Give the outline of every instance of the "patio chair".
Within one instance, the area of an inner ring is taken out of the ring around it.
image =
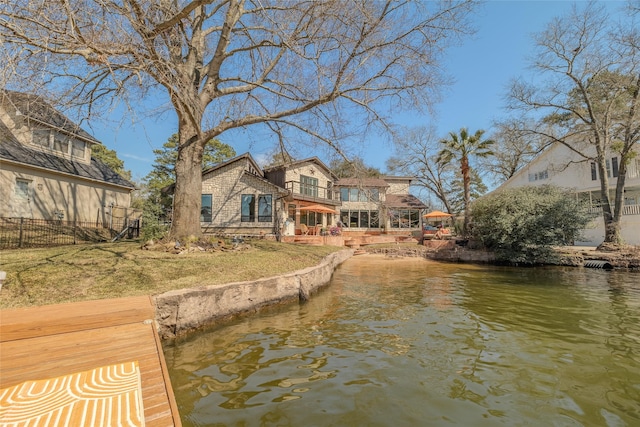
[[[309,229],[306,224],[301,224],[300,226],[301,234],[304,235],[308,235],[309,231]]]

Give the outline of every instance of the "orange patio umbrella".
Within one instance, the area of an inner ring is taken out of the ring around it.
[[[305,210],[320,213],[336,214],[338,213],[334,210],[325,206],[317,204],[313,204],[315,205],[302,206],[301,205],[300,210]]]
[[[450,214],[440,211],[433,211],[424,215],[423,216],[423,217],[429,219],[448,218],[454,216]]]

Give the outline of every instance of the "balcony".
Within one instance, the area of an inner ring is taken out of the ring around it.
[[[635,204],[637,205],[624,205],[622,208],[622,215],[640,215],[640,205]],[[602,215],[602,209],[601,207],[596,205],[597,206],[592,206],[589,210],[590,212],[598,215]]]
[[[299,200],[332,205],[337,206],[341,204],[339,193],[331,188],[320,187],[302,183],[295,181],[288,181],[285,183],[285,187],[289,192],[288,201]]]

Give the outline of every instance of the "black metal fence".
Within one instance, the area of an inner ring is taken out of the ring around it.
[[[106,242],[119,238],[137,238],[140,233],[140,220],[124,219],[120,221],[113,220],[111,224],[105,224],[93,222],[87,222],[17,218],[0,218],[0,249],[10,249],[53,246]]]

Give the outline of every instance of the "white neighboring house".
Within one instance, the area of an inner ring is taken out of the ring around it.
[[[600,182],[597,165],[592,161],[586,160],[562,144],[556,143],[548,148],[499,187],[496,191],[505,188],[514,188],[530,185],[538,185],[551,184],[566,188],[575,192],[576,196],[589,202],[594,213],[599,214],[583,233],[584,241],[575,241],[575,245],[598,245],[604,241],[604,220],[602,214],[600,202]],[[622,236],[627,244],[640,245],[640,158],[634,158],[627,167],[624,194],[623,210],[620,223]],[[606,158],[606,166],[612,203],[615,197],[615,190],[619,169],[619,157],[614,153],[609,153]]]

